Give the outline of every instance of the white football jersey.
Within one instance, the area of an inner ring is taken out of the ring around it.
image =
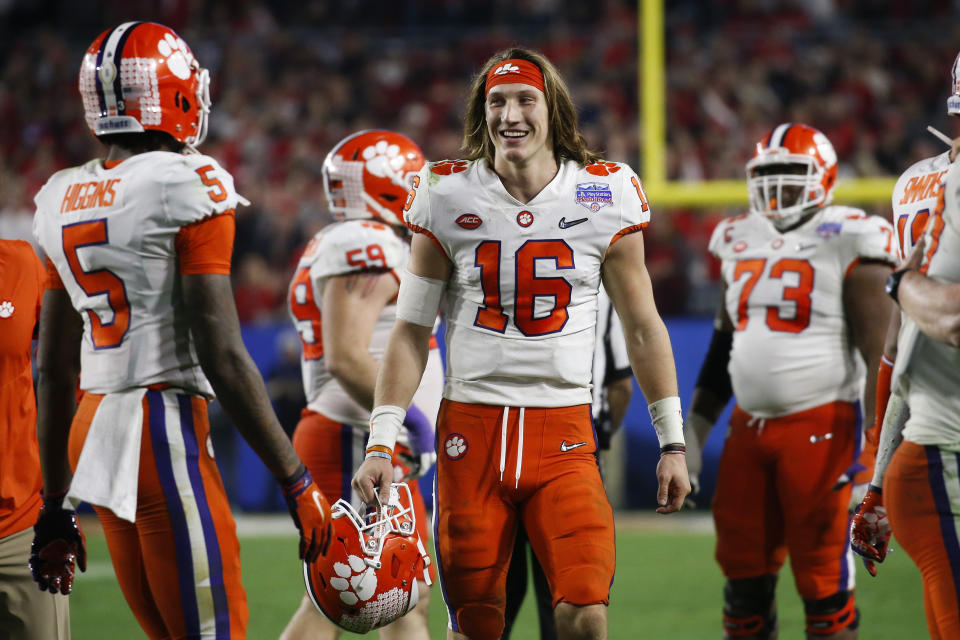
[[[322,327],[322,303],[324,290],[329,278],[376,269],[389,270],[400,281],[409,257],[409,246],[387,225],[371,220],[348,220],[329,225],[316,234],[300,259],[290,287],[288,299],[290,314],[300,336],[303,349],[301,359],[303,383],[309,409],[333,419],[359,428],[368,429],[370,412],[353,400],[326,368],[323,356]],[[413,403],[435,421],[440,404],[442,389],[442,364],[438,350],[432,349],[425,372]],[[385,306],[378,317],[368,349],[372,357],[379,362],[382,358],[396,318],[396,306],[392,303]],[[406,444],[404,430],[400,442]]]
[[[526,205],[511,196],[484,160],[430,163],[419,172],[405,218],[412,230],[430,234],[450,260],[453,267],[445,293],[447,320],[447,384],[443,395],[453,401],[525,407],[568,406],[591,403],[591,372],[601,268],[607,249],[619,235],[643,228],[651,216],[639,179],[626,164],[597,163],[581,167],[573,161],[562,162],[554,179]]]
[[[216,214],[235,209],[241,199],[235,191],[232,176],[213,159],[204,155],[155,151],[134,155],[111,169],[104,168],[101,159],[55,173],[35,197],[34,237],[57,269],[74,306],[83,318],[84,329],[81,351],[81,389],[102,394],[160,383],[211,397],[214,393],[199,366],[192,337],[185,323],[179,280],[179,265],[175,242],[181,228]]]
[[[922,160],[914,164],[899,177],[892,194],[892,219],[901,260],[908,255],[923,233],[928,219],[936,206],[940,183],[950,167],[949,152],[945,152],[939,155]]]
[[[830,205],[798,228],[780,234],[766,218],[751,213],[722,221],[714,231],[708,248],[722,263],[722,277],[725,284],[724,306],[734,326],[733,343],[728,367],[737,403],[747,412],[759,417],[772,417],[790,414],[834,401],[853,401],[859,397],[860,374],[844,311],[843,286],[846,275],[859,259],[877,260],[894,264],[898,260],[891,224],[876,216],[867,216],[859,209]]]
[[[903,432],[904,438],[921,445],[940,445],[960,451],[960,350],[931,338],[922,333],[908,316],[904,315],[904,323],[900,336],[896,372],[902,371],[901,382],[910,410],[910,415]],[[943,195],[931,213],[931,220],[925,233],[925,251],[922,269],[929,277],[940,282],[960,282],[960,167],[954,163],[946,174]]]

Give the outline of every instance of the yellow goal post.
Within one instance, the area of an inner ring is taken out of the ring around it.
[[[664,41],[665,37],[664,0],[638,0],[638,32],[641,41],[638,50],[638,64],[641,112],[640,124],[642,128],[641,143],[642,176],[646,193],[656,207],[687,207],[698,208],[746,205],[748,197],[745,180],[669,181],[666,175],[666,98]],[[897,177],[873,177],[838,181],[835,193],[835,202],[848,204],[888,203]]]

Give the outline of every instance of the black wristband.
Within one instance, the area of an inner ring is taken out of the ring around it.
[[[892,272],[888,277],[885,286],[885,290],[889,297],[899,304],[898,293],[901,280],[905,273],[912,270],[909,268],[904,268]]]
[[[281,486],[286,487],[292,484],[301,478],[305,474],[307,470],[304,464],[301,462],[298,467],[293,474],[281,481]]]
[[[685,453],[686,449],[685,445],[681,444],[666,444],[660,448],[660,454],[669,453],[673,453],[677,452],[681,453]]]

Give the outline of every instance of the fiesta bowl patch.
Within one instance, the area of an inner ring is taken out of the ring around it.
[[[474,214],[463,214],[456,219],[456,224],[467,230],[474,230],[482,224],[482,219],[478,216]]]
[[[591,211],[595,212],[602,208],[613,204],[612,190],[610,188],[608,183],[596,182],[582,183],[576,185],[576,202]]]

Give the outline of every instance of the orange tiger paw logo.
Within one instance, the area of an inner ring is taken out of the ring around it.
[[[620,170],[621,168],[616,162],[597,161],[585,167],[588,173],[598,176],[607,176]]]
[[[462,172],[466,170],[469,162],[462,160],[444,160],[434,164],[431,169],[432,173],[439,175],[449,175]]]

